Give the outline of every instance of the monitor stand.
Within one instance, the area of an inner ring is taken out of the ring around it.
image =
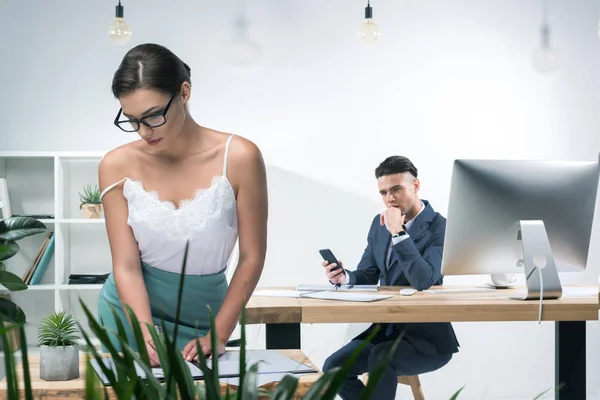
[[[544,222],[540,220],[521,220],[519,223],[520,229],[519,231],[523,249],[523,258],[527,290],[524,296],[510,298],[522,300],[539,300],[543,295],[543,299],[559,299],[562,295],[562,289],[557,269],[545,227]],[[540,270],[542,275],[540,280]]]

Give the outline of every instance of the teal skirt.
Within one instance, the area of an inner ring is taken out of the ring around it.
[[[186,275],[184,279],[180,314],[176,342],[177,347],[181,349],[193,339],[206,335],[210,329],[210,320],[208,310],[209,305],[215,318],[223,302],[228,286],[227,280],[224,271],[209,275]],[[149,297],[152,316],[155,326],[162,326],[164,320],[165,332],[173,339],[180,281],[181,274],[169,272],[142,264],[142,270],[145,284]],[[121,347],[116,336],[117,327],[111,307],[115,310],[125,328],[130,346],[137,351],[134,335],[119,299],[112,272],[104,284],[100,292],[98,306],[98,321],[108,329],[112,344],[120,351]],[[102,351],[107,352],[106,346],[102,345]]]

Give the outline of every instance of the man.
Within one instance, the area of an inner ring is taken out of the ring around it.
[[[367,246],[355,272],[342,268],[332,271],[336,265],[323,262],[327,276],[332,284],[380,284],[386,286],[411,286],[418,290],[424,290],[433,285],[442,284],[441,265],[446,219],[434,210],[428,201],[420,199],[418,194],[420,186],[417,169],[407,157],[391,156],[382,162],[375,170],[379,191],[387,209],[374,218],[368,236]],[[449,362],[459,345],[450,323],[395,323],[381,324],[381,329],[375,338],[363,350],[351,369],[350,374],[339,394],[345,400],[358,398],[364,386],[359,376],[366,372],[373,373],[390,351],[401,332],[405,332],[377,387],[374,398],[380,400],[394,399],[397,387],[397,377],[416,375],[437,370]],[[332,355],[326,360],[323,369],[327,371],[342,365],[374,328],[374,324],[368,329]]]

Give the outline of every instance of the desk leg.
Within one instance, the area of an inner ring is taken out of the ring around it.
[[[584,400],[586,397],[586,321],[558,321],[555,326],[555,388],[556,392],[555,397],[556,400]]]
[[[278,324],[266,324],[266,349],[301,349],[301,337],[300,339],[301,328],[299,323],[280,323]]]

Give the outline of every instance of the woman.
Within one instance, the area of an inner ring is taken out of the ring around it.
[[[172,338],[177,298],[185,247],[189,241],[180,323],[178,329],[177,344],[186,360],[197,360],[196,337],[204,354],[211,354],[211,336],[207,306],[211,307],[216,319],[216,331],[220,353],[225,352],[225,345],[236,325],[246,300],[250,297],[260,277],[265,259],[268,203],[265,165],[257,145],[241,137],[223,133],[198,125],[191,116],[187,106],[191,93],[190,68],[167,48],[154,44],[142,44],[131,49],[125,56],[114,75],[111,90],[122,106],[114,122],[122,130],[139,134],[141,139],[116,148],[105,155],[99,166],[99,179],[113,266],[113,270],[100,293],[99,316],[107,327],[116,332],[116,325],[110,307],[114,307],[128,330],[129,342],[134,345],[133,333],[120,302],[130,306],[139,320],[153,366],[159,363],[146,323],[160,326],[163,319]],[[228,260],[239,236],[239,261],[229,287],[225,275]]]

